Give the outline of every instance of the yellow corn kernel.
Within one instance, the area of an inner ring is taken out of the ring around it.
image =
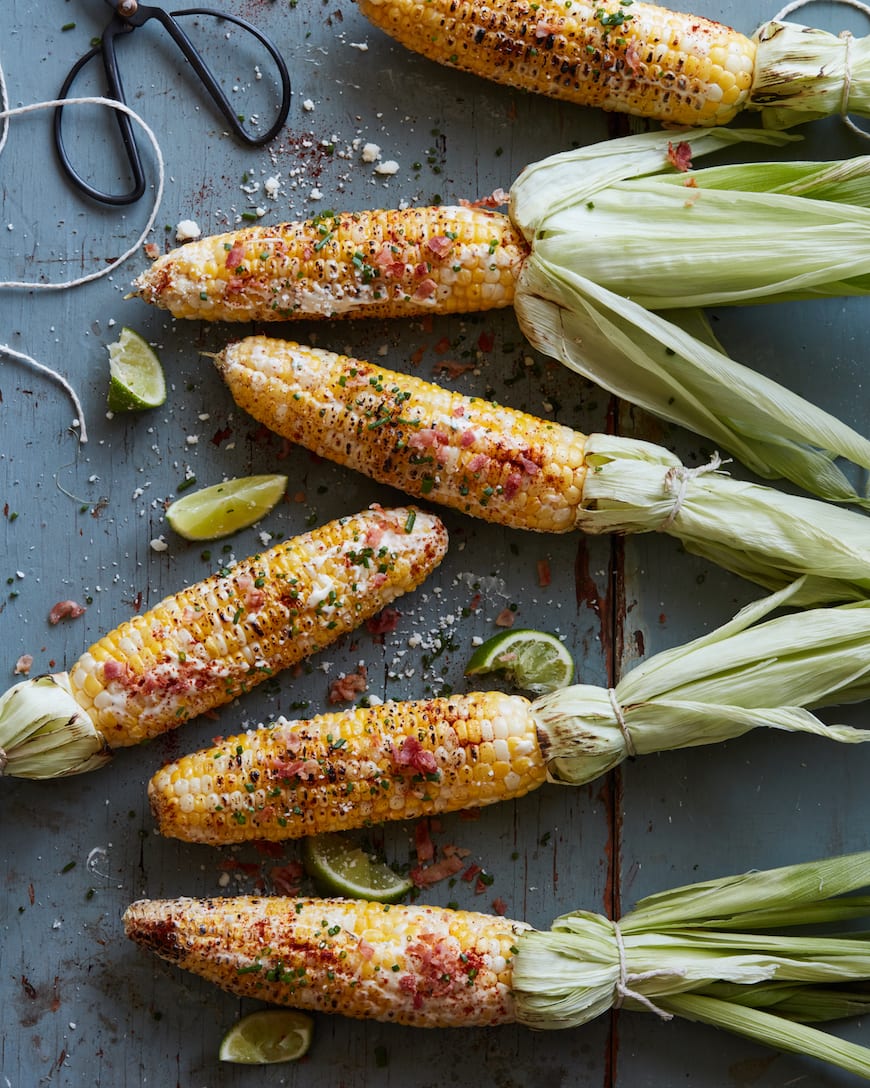
[[[584,105],[653,118],[672,125],[718,125],[730,122],[748,100],[757,48],[752,40],[720,23],[641,2],[626,4],[616,0],[529,3],[524,0],[493,0],[485,5],[477,0],[358,0],[359,9],[370,21],[410,49],[440,63],[517,88]]]
[[[546,781],[546,769],[528,699],[495,691],[412,702],[392,702],[317,716],[308,721],[279,720],[271,726],[252,730],[168,764],[152,777],[147,791],[161,835],[217,845],[258,839],[281,840],[479,806],[524,795]]]
[[[275,432],[323,456],[414,495],[496,523],[538,531],[565,532],[574,528],[582,497],[586,470],[584,456],[585,436],[559,424],[454,392],[413,377],[334,353],[265,337],[251,337],[230,345],[215,358],[217,366],[239,406]]]
[[[91,647],[68,671],[73,696],[113,747],[131,745],[178,726],[187,719],[224,704],[279,671],[304,659],[362,624],[398,596],[417,587],[445,556],[447,540],[444,526],[430,514],[411,508],[386,509],[373,507],[357,515],[342,518],[267,550],[168,598],[144,614],[122,624]]]
[[[144,900],[131,904],[123,917],[127,936],[148,950],[230,992],[279,1005],[422,1027],[486,1026],[514,1022],[515,1014],[511,989],[512,963],[518,936],[530,927],[509,919],[430,906],[389,905],[352,900],[263,897],[211,899]]]
[[[233,233],[203,238],[159,257],[134,283],[134,294],[180,317],[224,321],[262,321],[328,317],[336,315],[386,317],[475,311],[512,305],[515,283],[529,248],[504,214],[475,208],[445,206],[339,214],[325,213],[313,220],[269,226],[253,226]]]

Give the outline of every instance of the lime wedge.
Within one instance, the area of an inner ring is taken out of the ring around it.
[[[108,345],[110,376],[108,395],[108,409],[113,412],[144,410],[162,405],[166,398],[166,388],[162,366],[158,356],[142,336],[129,328],[123,327],[118,341]]]
[[[564,645],[555,635],[538,630],[518,629],[498,633],[475,650],[465,669],[465,675],[478,675],[496,671],[504,672],[509,681],[521,688],[538,694],[552,691],[570,684],[574,676],[574,661]]]
[[[189,493],[172,503],[166,510],[166,519],[173,530],[186,539],[196,541],[214,540],[252,525],[268,513],[284,495],[289,479],[283,475],[259,475],[234,479]]]
[[[221,1061],[245,1064],[269,1064],[296,1060],[306,1053],[311,1043],[313,1022],[308,1015],[292,1010],[277,1009],[257,1012],[247,1015],[235,1024],[225,1035],[220,1046],[219,1057]]]
[[[336,833],[328,833],[306,839],[303,846],[303,862],[306,870],[324,894],[392,903],[401,900],[411,889],[414,883],[367,853],[351,837]]]

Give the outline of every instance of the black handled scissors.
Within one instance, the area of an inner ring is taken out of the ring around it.
[[[283,126],[290,108],[290,81],[286,64],[274,43],[260,30],[244,19],[208,8],[193,8],[171,12],[131,0],[104,0],[114,12],[98,43],[73,65],[57,97],[62,100],[70,97],[70,90],[76,78],[85,66],[98,55],[102,58],[108,89],[107,97],[127,104],[116,57],[115,40],[119,35],[129,34],[154,18],[164,27],[190,64],[238,139],[251,146],[263,146],[274,138]],[[213,73],[178,22],[177,16],[209,16],[235,25],[248,32],[265,47],[277,67],[281,84],[281,96],[278,114],[274,123],[266,133],[253,134],[244,127]],[[115,113],[134,182],[132,190],[118,195],[100,191],[84,180],[71,164],[62,139],[62,105],[56,109],[54,117],[54,140],[62,168],[73,185],[92,198],[106,204],[120,206],[134,203],[145,193],[146,181],[130,117],[119,111]]]

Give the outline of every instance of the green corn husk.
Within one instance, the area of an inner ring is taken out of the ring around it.
[[[579,512],[575,527],[590,534],[661,531],[678,538],[686,549],[765,587],[778,590],[802,575],[810,575],[790,603],[801,606],[870,597],[870,521],[865,515],[808,498],[729,478],[713,466],[686,469],[675,455],[658,445],[611,435],[593,434],[586,442],[586,459],[590,467],[584,482],[583,507]]]
[[[832,163],[768,162],[715,167],[678,174],[673,168],[668,150],[683,137],[695,158],[742,142],[782,144],[787,135],[744,130],[714,130],[698,134],[648,133],[556,155],[526,168],[510,190],[510,216],[532,247],[517,286],[515,308],[522,330],[534,346],[611,392],[677,424],[709,438],[764,478],[784,477],[826,499],[870,505],[835,462],[839,457],[866,471],[870,466],[870,441],[828,413],[728,356],[697,311],[699,307],[861,294],[870,290],[870,157]]]
[[[111,758],[111,752],[105,739],[74,699],[65,681],[65,674],[43,676],[21,682],[0,695],[0,775],[37,779],[49,779],[83,773],[104,766]]]
[[[537,698],[532,708],[551,781],[575,786],[595,779],[631,756],[722,742],[761,727],[814,735],[842,743],[870,742],[870,730],[825,723],[807,708],[861,701],[870,697],[870,601],[816,609],[770,618],[772,613],[800,597],[807,579],[802,579],[781,591],[747,606],[726,624],[691,642],[653,656],[629,672],[611,692],[592,685],[573,685]]]
[[[836,114],[870,116],[870,38],[837,35],[785,20],[770,20],[761,26],[754,35],[757,48],[753,81],[747,108],[762,110],[762,121],[765,126],[781,128]]]
[[[580,911],[557,918],[549,932],[527,931],[519,935],[512,971],[518,1021],[539,1030],[579,1026],[614,1006],[697,1020],[764,1042],[768,1046],[811,1056],[870,1079],[870,1050],[807,1025],[865,1012],[870,1006],[866,983],[870,978],[870,939],[863,933],[801,934],[775,932],[825,921],[833,924],[870,915],[870,899],[846,894],[870,886],[870,852],[708,881],[649,896],[616,924],[601,915]]]

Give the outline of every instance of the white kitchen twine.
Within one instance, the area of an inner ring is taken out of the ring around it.
[[[615,688],[608,688],[607,691],[616,721],[623,737],[626,753],[629,758],[634,758],[637,754],[635,746],[626,722],[622,708],[617,699]]]
[[[683,465],[674,466],[668,469],[665,475],[664,482],[665,490],[674,497],[674,502],[671,510],[658,528],[660,532],[669,530],[679,513],[685,500],[688,484],[697,477],[717,471],[723,463],[719,453],[714,453],[709,462],[703,465],[690,469]]]
[[[673,1019],[673,1014],[660,1008],[647,996],[633,989],[633,984],[655,978],[676,977],[685,977],[685,971],[678,969],[660,969],[639,973],[628,973],[626,955],[623,937],[618,922],[611,922],[613,929],[619,957],[619,976],[615,984],[616,996],[612,1007],[619,1009],[627,998],[638,1002],[644,1007],[666,1021]]]
[[[844,80],[839,112],[841,120],[851,131],[864,139],[870,139],[870,133],[854,122],[849,115],[848,104],[852,81],[851,62],[851,54],[853,35],[849,30],[842,30],[838,36],[844,41]],[[814,0],[793,0],[774,15],[771,21],[781,21],[798,10],[816,1]],[[861,12],[870,18],[870,6],[859,0],[835,0],[835,2],[849,6]]]
[[[153,204],[145,226],[133,244],[118,257],[96,271],[73,279],[59,282],[0,281],[0,289],[61,290],[85,284],[109,274],[135,254],[148,236],[156,220],[165,185],[165,166],[163,154],[154,132],[141,116],[125,104],[115,100],[97,96],[44,101],[10,109],[4,71],[0,64],[0,120],[2,127],[0,134],[0,155],[7,142],[11,118],[25,114],[70,105],[102,105],[127,115],[143,130],[154,151],[158,172]],[[79,443],[87,442],[87,433],[80,400],[69,382],[57,371],[4,344],[0,344],[0,352],[50,376],[61,385],[71,398],[78,417],[72,424],[79,427]]]

